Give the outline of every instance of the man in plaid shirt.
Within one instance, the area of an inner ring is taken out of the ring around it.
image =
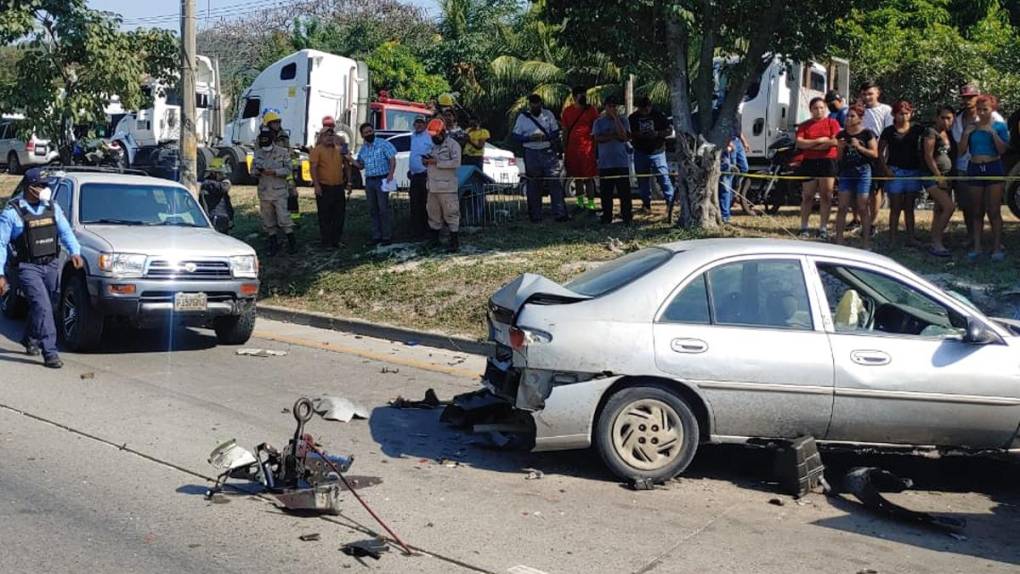
[[[373,126],[365,122],[359,129],[364,143],[358,153],[355,165],[364,172],[364,186],[372,223],[372,242],[388,246],[392,241],[392,216],[389,204],[389,188],[393,183],[396,161],[396,150],[392,144],[385,140],[376,140]]]

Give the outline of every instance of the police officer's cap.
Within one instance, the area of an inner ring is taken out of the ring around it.
[[[24,179],[25,184],[29,186],[41,186],[46,184],[49,176],[47,171],[42,168],[31,168],[25,172]]]

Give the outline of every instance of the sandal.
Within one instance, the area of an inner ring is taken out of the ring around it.
[[[998,250],[993,252],[990,258],[992,262],[1001,262],[1005,260],[1006,256],[1005,252],[1002,250]]]
[[[928,253],[933,256],[943,258],[950,257],[953,253],[948,249],[944,248],[940,249],[937,249],[933,247],[929,247]]]
[[[980,253],[973,251],[966,253],[966,257],[968,261],[973,262],[977,261],[979,254]]]

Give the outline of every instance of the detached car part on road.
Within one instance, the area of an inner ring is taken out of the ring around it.
[[[63,253],[56,315],[59,335],[70,351],[90,351],[99,346],[106,322],[119,319],[137,327],[159,326],[168,322],[213,328],[222,344],[243,344],[251,337],[256,319],[256,298],[259,288],[257,255],[251,246],[216,231],[193,196],[180,184],[168,180],[96,170],[54,170],[48,182],[55,202],[63,209],[82,248],[85,269],[74,270]],[[6,275],[14,279],[13,286],[0,302],[4,315],[13,318],[23,317],[28,309],[17,285],[16,268],[10,265]]]
[[[488,361],[483,385],[534,418],[536,451],[585,448],[594,444],[609,468],[622,478],[664,480],[683,472],[703,442],[745,442],[753,438],[816,437],[822,442],[864,445],[940,447],[1003,451],[1020,448],[1020,323],[987,317],[960,297],[946,293],[888,258],[858,250],[810,242],[726,239],[682,242],[640,250],[603,265],[561,285],[537,275],[523,275],[494,294],[489,305],[490,337],[497,348]]]

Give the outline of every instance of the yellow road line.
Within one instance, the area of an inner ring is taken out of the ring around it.
[[[479,372],[436,364],[409,358],[404,358],[368,351],[331,343],[284,335],[279,335],[257,330],[254,334],[255,337],[283,343],[342,354],[352,355],[372,360],[470,379],[476,379],[480,376]]]

